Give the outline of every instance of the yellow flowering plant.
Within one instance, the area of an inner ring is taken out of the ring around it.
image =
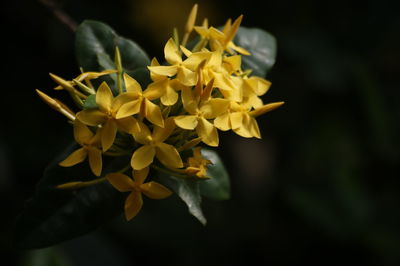
[[[263,78],[274,63],[276,51],[275,39],[268,33],[260,29],[248,29],[240,26],[243,16],[230,20],[221,28],[210,27],[206,18],[200,25],[196,24],[197,5],[195,5],[189,15],[181,41],[176,30],[164,47],[164,57],[150,60],[145,52],[134,42],[119,36],[106,24],[95,21],[84,21],[78,28],[76,34],[76,51],[81,73],[66,79],[50,73],[57,91],[65,90],[78,107],[73,109],[39,89],[36,93],[51,107],[62,114],[72,126],[75,143],[47,167],[34,196],[20,216],[16,227],[20,227],[18,242],[22,247],[45,247],[86,233],[123,212],[129,221],[139,214],[143,204],[143,195],[151,199],[163,199],[175,193],[187,204],[190,213],[205,225],[206,221],[200,207],[202,195],[219,200],[229,199],[229,177],[215,149],[208,148],[220,146],[219,131],[232,131],[239,136],[247,138],[261,138],[257,117],[280,106],[284,102],[264,103],[261,97],[269,90],[271,83]]]

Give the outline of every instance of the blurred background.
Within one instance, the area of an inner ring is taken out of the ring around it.
[[[74,36],[72,31],[55,17],[50,9],[38,0],[3,2],[3,40],[5,61],[2,81],[0,147],[0,204],[3,218],[0,223],[0,249],[6,265],[34,266],[61,265],[67,266],[96,265],[237,265],[253,261],[261,265],[400,265],[400,182],[399,178],[400,96],[399,82],[400,70],[400,18],[396,1],[311,1],[263,1],[263,8],[258,1],[199,1],[198,24],[207,16],[211,25],[220,26],[228,19],[244,14],[243,26],[263,28],[274,35],[278,42],[278,54],[276,64],[266,78],[272,82],[271,90],[263,97],[265,102],[286,101],[284,106],[259,118],[263,140],[244,139],[230,133],[221,134],[220,154],[232,178],[232,200],[220,202],[205,199],[202,206],[209,223],[204,227],[188,213],[185,205],[176,197],[161,201],[145,201],[144,210],[128,224],[120,217],[91,234],[50,248],[33,251],[15,250],[12,246],[14,219],[29,198],[45,167],[72,139],[72,131],[63,117],[49,108],[35,94],[35,89],[48,91],[55,86],[48,75],[49,71],[67,79],[80,72],[74,56]],[[119,0],[109,1],[87,0],[53,1],[78,24],[85,19],[100,20],[110,25],[121,35],[132,39],[145,49],[150,57],[162,58],[164,44],[175,26],[183,27],[187,15],[195,1],[181,0]]]

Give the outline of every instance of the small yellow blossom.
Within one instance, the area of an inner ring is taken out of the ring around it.
[[[96,102],[100,109],[89,109],[81,111],[77,113],[77,118],[85,124],[87,125],[94,126],[102,125],[101,140],[103,151],[107,151],[113,144],[117,133],[117,129],[130,134],[139,130],[138,122],[134,117],[130,116],[120,118],[116,117],[120,107],[125,103],[125,99],[122,94],[115,98],[114,97],[107,83],[103,82],[99,87],[96,94]]]
[[[152,134],[146,125],[140,122],[140,126],[141,130],[138,132],[133,134],[135,141],[143,145],[134,152],[131,159],[131,164],[132,168],[136,170],[140,170],[150,165],[153,161],[155,156],[163,165],[169,168],[183,168],[183,163],[179,154],[176,148],[172,145],[163,142],[171,135],[175,127],[174,122],[172,118],[165,119],[165,124],[164,128],[159,127],[155,125]]]
[[[188,69],[188,64],[192,65],[192,59],[187,59],[183,61],[178,47],[175,43],[171,37],[165,46],[164,51],[166,61],[171,65],[167,66],[148,66],[148,69],[153,73],[159,75],[165,76],[172,77],[176,75],[176,79],[181,83],[186,86],[194,86],[197,82],[197,73],[192,69]]]
[[[233,54],[233,50],[234,51],[238,52],[244,55],[250,55],[250,53],[245,49],[241,47],[235,45],[232,41],[236,34],[242,20],[243,16],[241,15],[235,20],[232,25],[230,20],[228,20],[223,29],[222,32],[217,29],[213,27],[207,28],[206,26],[202,26],[194,27],[197,32],[204,38],[209,39],[211,48],[214,50],[219,50],[221,49]]]
[[[129,196],[126,198],[124,208],[125,212],[125,216],[128,221],[135,217],[141,209],[143,204],[142,194],[143,194],[152,199],[163,199],[171,195],[172,193],[169,189],[159,183],[152,181],[144,183],[144,182],[147,177],[149,172],[149,168],[147,167],[139,171],[135,170],[132,172],[133,179],[123,174],[119,173],[111,173],[106,176],[107,179],[111,184],[116,189],[121,192],[130,192]]]
[[[65,167],[69,167],[75,165],[84,161],[88,156],[89,160],[89,164],[92,171],[96,176],[100,176],[102,168],[102,156],[100,140],[100,128],[94,135],[89,128],[78,120],[74,120],[74,137],[77,143],[79,143],[82,147],[70,154],[66,159],[59,163],[59,165]]]
[[[175,104],[178,100],[179,96],[177,92],[181,90],[184,85],[181,84],[178,80],[174,79],[172,79],[167,76],[158,75],[152,72],[151,77],[154,82],[150,84],[149,83],[148,89],[154,90],[158,90],[160,93],[160,100],[163,105],[167,106],[171,106]],[[152,58],[154,59],[151,62],[151,66],[160,66],[160,65],[156,58]]]
[[[201,147],[197,147],[193,149],[193,157],[189,157],[188,160],[186,169],[183,171],[188,174],[193,176],[194,175],[200,178],[207,178],[207,165],[212,164],[211,160],[204,159],[201,154]]]
[[[248,104],[240,104],[231,100],[229,107],[226,112],[217,117],[214,121],[214,125],[219,129],[224,131],[228,130],[232,130],[237,134],[243,137],[248,138],[254,137],[261,138],[261,136],[257,121],[256,121],[255,117],[262,114],[273,110],[280,106],[285,102],[279,102],[267,104],[255,109],[251,111],[251,106]]]
[[[163,127],[164,123],[161,111],[159,106],[151,102],[151,100],[157,99],[161,96],[162,92],[159,88],[155,87],[151,87],[143,91],[140,84],[134,79],[128,75],[124,73],[124,79],[127,93],[120,94],[122,98],[123,97],[126,99],[130,98],[130,100],[123,104],[120,108],[117,113],[116,118],[119,119],[125,118],[138,113],[143,117],[147,118],[151,123],[158,126]]]
[[[185,110],[190,114],[186,115],[181,115],[174,118],[175,122],[177,126],[183,129],[190,130],[196,130],[196,132],[203,142],[210,146],[218,147],[219,141],[218,134],[217,130],[213,124],[209,120],[219,116],[227,110],[229,103],[229,101],[220,98],[216,98],[210,99],[206,101],[200,101],[200,97],[196,97],[191,89],[187,88],[182,90],[182,100]]]

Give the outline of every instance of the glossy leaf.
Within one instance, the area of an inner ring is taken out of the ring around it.
[[[76,34],[76,43],[75,43],[78,62],[85,71],[99,71],[110,68],[113,61],[116,47],[120,49],[122,64],[125,71],[132,71],[150,65],[150,60],[144,50],[134,42],[130,40],[117,35],[117,33],[109,26],[101,22],[89,20],[85,20],[78,28]],[[110,60],[105,65],[106,54]]]
[[[257,28],[252,28],[240,27],[234,40],[235,44],[248,50],[252,54],[249,56],[242,56],[242,69],[246,70],[248,69],[252,69],[252,75],[263,77],[265,77],[267,73],[274,65],[277,51],[277,46],[275,37],[269,33],[261,29]]]
[[[123,210],[124,195],[116,190],[107,182],[76,190],[64,190],[56,189],[55,186],[65,183],[79,180],[86,181],[92,180],[96,178],[91,172],[87,162],[82,163],[72,167],[61,167],[57,164],[76,148],[75,144],[74,146],[68,149],[51,164],[46,169],[43,177],[38,184],[33,198],[27,203],[24,209],[17,219],[16,228],[16,243],[17,247],[25,249],[47,247],[82,235],[96,229],[97,227],[119,215]],[[119,158],[104,161],[104,169],[103,174],[121,169],[122,165],[129,164],[129,158]]]
[[[213,150],[204,148],[202,151],[203,158],[204,157],[212,162],[212,165],[209,164],[207,174],[210,178],[209,180],[205,180],[200,182],[200,190],[202,195],[215,200],[226,200],[230,198],[230,182],[228,173],[217,152]]]
[[[187,180],[170,176],[162,176],[160,181],[173,190],[186,204],[190,213],[200,221],[204,226],[206,223],[206,218],[205,218],[201,208],[201,203],[202,199],[200,193],[199,182],[191,180]]]

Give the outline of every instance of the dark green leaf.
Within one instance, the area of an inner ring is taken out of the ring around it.
[[[102,183],[78,190],[60,190],[55,188],[56,185],[79,180],[86,181],[96,178],[91,172],[87,162],[82,163],[72,167],[61,167],[57,164],[77,147],[73,146],[60,156],[50,165],[46,169],[43,177],[36,187],[35,195],[26,205],[24,209],[17,219],[16,230],[16,245],[20,248],[28,249],[31,248],[42,248],[83,235],[95,229],[99,226],[120,214],[123,210],[124,195],[116,190],[107,182]],[[108,172],[112,172],[120,169],[129,162],[129,158],[119,158],[104,161],[104,174]]]
[[[201,207],[201,198],[199,186],[199,182],[191,180],[187,180],[170,176],[161,176],[164,178],[161,178],[162,182],[163,183],[170,188],[185,202],[188,207],[190,213],[194,216],[204,225],[206,224],[206,219],[203,214]]]
[[[217,152],[210,149],[202,149],[202,154],[206,159],[210,160],[213,164],[208,167],[207,175],[211,177],[211,179],[200,182],[200,190],[202,195],[215,200],[225,200],[230,198],[230,183],[229,176]]]
[[[269,33],[261,29],[255,28],[250,28],[240,27],[234,40],[235,44],[248,50],[252,54],[249,56],[242,56],[242,66],[243,70],[252,69],[252,74],[256,76],[265,77],[267,73],[274,65],[277,51],[277,46],[275,37]]]
[[[71,266],[68,259],[69,259],[60,247],[52,247],[33,251],[30,251],[23,255],[21,260],[18,266]]]
[[[84,102],[83,109],[93,109],[98,107],[96,101],[96,95],[89,95],[85,101]]]
[[[145,68],[150,64],[150,60],[146,53],[134,42],[117,35],[117,34],[112,28],[105,24],[97,21],[85,20],[78,28],[76,34],[76,42],[75,42],[77,58],[79,65],[86,71],[100,71],[106,69],[114,69],[115,48],[118,47],[120,51],[122,64],[124,71],[131,72],[141,68]]]

